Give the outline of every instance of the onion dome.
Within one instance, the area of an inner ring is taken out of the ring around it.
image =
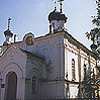
[[[7,36],[12,37],[13,35],[13,33],[8,29],[4,32],[5,38]]]
[[[8,29],[4,32],[5,38],[7,36],[12,37],[13,35],[14,34],[10,31],[9,26],[10,28],[10,22],[11,18],[9,18],[8,21]]]
[[[55,10],[49,14],[48,19],[51,23],[52,20],[55,20],[59,21],[60,20],[64,20],[66,23],[67,19],[67,18],[64,13],[63,15],[61,12],[58,12]]]

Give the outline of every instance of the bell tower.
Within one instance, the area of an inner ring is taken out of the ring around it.
[[[49,31],[50,33],[54,33],[59,31],[63,31],[65,28],[64,24],[67,22],[67,17],[66,17],[64,13],[63,15],[63,9],[62,8],[63,4],[61,3],[65,0],[58,0],[57,3],[58,1],[60,5],[60,9],[58,12],[55,6],[55,9],[49,14],[48,18],[49,22]]]
[[[9,28],[10,28],[10,24],[11,18],[8,18],[8,28],[4,33],[5,37],[5,41],[4,41],[3,45],[7,45],[11,43],[11,38],[13,37],[13,33],[11,32]]]

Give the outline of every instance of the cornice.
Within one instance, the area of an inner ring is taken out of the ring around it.
[[[89,55],[90,55],[96,59],[97,59],[97,55],[95,54],[85,46],[73,37],[72,35],[65,31],[65,33],[64,37],[67,39],[68,39],[69,42],[74,45],[78,48],[82,50],[88,54]]]

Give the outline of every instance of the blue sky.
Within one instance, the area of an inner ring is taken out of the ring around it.
[[[48,33],[48,14],[52,11],[54,7],[54,2],[53,4],[52,0],[0,0],[0,44],[2,44],[5,38],[3,33],[7,28],[7,21],[8,17],[10,17],[12,18],[11,25],[11,29],[13,33],[17,35],[17,39],[20,40],[22,40],[23,37],[26,33],[31,32],[37,37],[38,36],[44,35],[44,34]],[[96,7],[95,0],[64,0],[64,12],[68,18],[68,22],[66,24],[67,29],[69,33],[82,43],[84,43],[85,46],[89,47],[90,43],[86,38],[84,33],[88,31],[93,27],[91,21],[91,16],[96,15]],[[57,3],[57,5],[59,9],[59,5]]]

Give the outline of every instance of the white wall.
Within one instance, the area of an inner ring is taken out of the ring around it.
[[[0,56],[0,71],[2,80],[2,84],[4,84],[6,88],[6,75],[10,72],[15,72],[17,76],[17,99],[18,99],[24,100],[24,96],[25,82],[25,66],[26,62],[25,64],[26,60],[26,55],[19,50],[19,49],[14,46],[11,47],[7,49],[7,50],[1,58]],[[2,100],[4,100],[5,92],[5,88],[1,88],[1,96]]]

